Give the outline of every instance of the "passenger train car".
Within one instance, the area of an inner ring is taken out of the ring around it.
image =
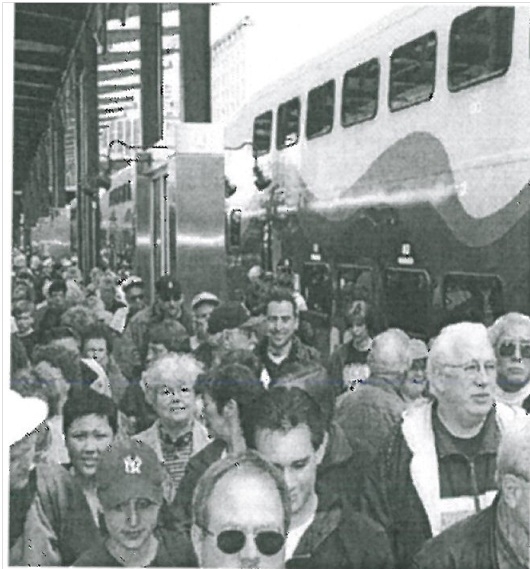
[[[325,329],[342,309],[346,298],[369,298],[389,326],[398,326],[416,337],[429,338],[441,325],[464,318],[488,322],[509,309],[530,312],[530,15],[529,6],[503,7],[448,5],[412,6],[396,13],[359,36],[303,66],[257,94],[225,129],[225,169],[230,196],[226,202],[230,289],[236,289],[250,266],[260,262],[265,269],[273,271],[280,258],[290,257],[312,316]]]

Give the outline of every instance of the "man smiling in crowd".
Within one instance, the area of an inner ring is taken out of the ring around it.
[[[285,370],[288,364],[299,363],[308,363],[321,360],[318,350],[304,344],[296,335],[299,324],[298,313],[296,303],[292,295],[288,290],[278,288],[273,290],[268,298],[266,307],[267,329],[267,336],[256,348],[256,354],[259,358],[263,367],[261,379],[265,386],[274,385],[281,376],[285,374]]]

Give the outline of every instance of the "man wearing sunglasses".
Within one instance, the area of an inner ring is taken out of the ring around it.
[[[494,348],[497,359],[497,370],[496,399],[505,403],[523,408],[530,413],[530,317],[520,313],[508,313],[498,319],[488,330],[490,340]]]
[[[115,356],[125,376],[130,380],[138,383],[145,368],[148,347],[148,331],[154,325],[169,321],[178,321],[186,330],[189,335],[193,334],[191,316],[184,310],[183,305],[184,300],[180,283],[173,276],[165,275],[158,279],[155,285],[156,296],[153,304],[136,313],[130,320],[123,335],[119,337],[115,343]]]
[[[431,393],[435,399],[409,408],[367,475],[362,499],[364,511],[384,526],[391,541],[397,569],[410,569],[413,558],[426,541],[458,522],[488,507],[495,497],[497,489],[495,478],[497,451],[501,435],[513,422],[525,417],[524,411],[494,401],[496,370],[495,354],[488,338],[487,329],[482,324],[463,322],[445,327],[434,341],[428,354],[427,373]],[[465,563],[454,567],[468,567]]]
[[[241,568],[284,569],[285,538],[290,519],[290,512],[288,491],[281,475],[273,466],[255,452],[247,452],[217,461],[202,476],[193,494],[193,515],[192,538],[194,548],[202,568]]]
[[[499,448],[497,467],[498,496],[490,507],[453,526],[425,545],[415,559],[413,569],[451,569],[455,567],[470,569],[527,569],[530,565],[529,537],[530,533],[530,422],[526,417],[523,425],[514,426],[504,435]]]
[[[259,452],[282,471],[289,493],[292,514],[286,541],[286,569],[337,568],[361,569],[394,568],[389,544],[383,528],[365,516],[352,510],[344,501],[341,493],[334,493],[332,488],[317,489],[318,467],[323,461],[328,441],[325,419],[319,405],[308,392],[298,387],[275,386],[264,394],[254,414],[249,443]]]

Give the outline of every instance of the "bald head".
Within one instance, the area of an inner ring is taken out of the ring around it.
[[[504,432],[499,446],[497,458],[497,475],[499,479],[508,474],[522,477],[530,482],[530,417],[525,417],[510,426],[508,430]]]
[[[375,337],[369,354],[367,360],[372,375],[393,376],[403,375],[410,368],[410,352],[409,350],[410,340],[406,333],[399,329],[389,329]]]

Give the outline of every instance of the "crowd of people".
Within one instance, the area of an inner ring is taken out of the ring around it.
[[[374,309],[366,299],[353,297],[347,303],[340,341],[327,357],[311,344],[312,332],[301,317],[307,308],[287,269],[265,278],[258,266],[250,271],[244,300],[227,302],[204,290],[187,303],[178,280],[169,274],[156,280],[154,301],[148,305],[145,283],[138,277],[95,268],[85,282],[74,258],[61,261],[13,256],[10,404],[29,426],[12,429],[10,452],[9,556],[10,565],[45,566],[228,567],[307,569],[529,569],[530,557],[530,317],[516,312],[503,315],[489,328],[478,322],[459,322],[443,327],[437,336],[423,341],[395,328],[376,330]]]

